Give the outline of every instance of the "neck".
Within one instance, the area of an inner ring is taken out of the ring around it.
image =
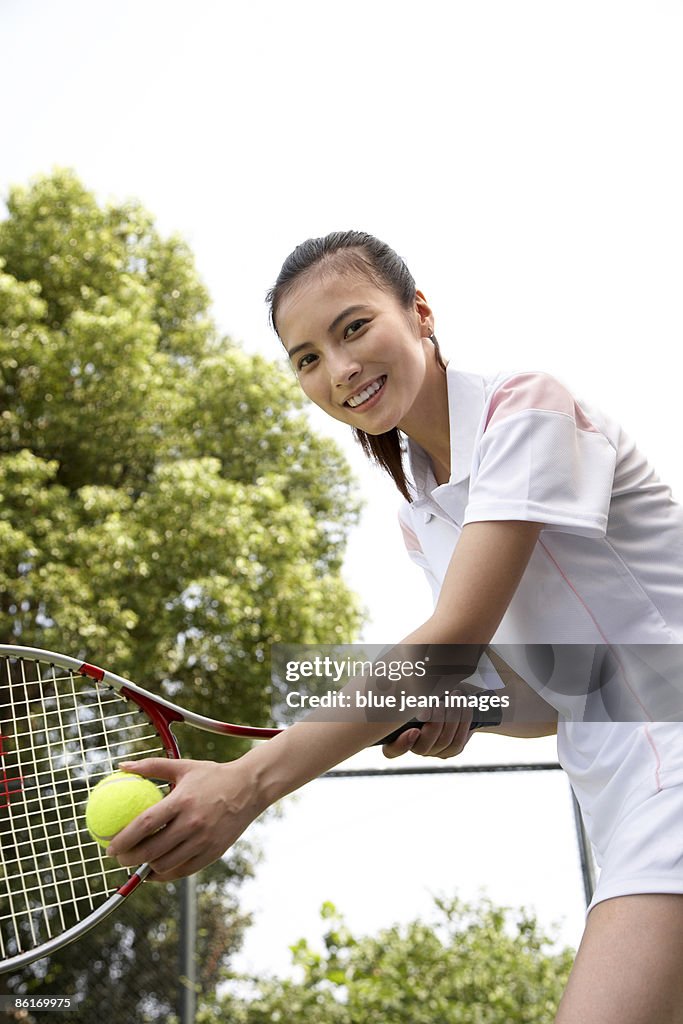
[[[435,477],[439,484],[447,482],[450,477],[450,464],[451,460],[447,381],[445,372],[437,363],[432,350],[428,359],[424,383],[416,400],[405,419],[399,424],[399,428],[421,447],[430,457]]]

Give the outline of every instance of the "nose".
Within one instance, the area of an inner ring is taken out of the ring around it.
[[[334,355],[328,362],[331,382],[335,387],[341,387],[348,386],[361,371],[361,365],[357,357],[348,351],[341,350]]]

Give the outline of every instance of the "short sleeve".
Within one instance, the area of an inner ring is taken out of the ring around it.
[[[551,376],[539,373],[525,373],[508,378],[494,391],[489,404],[484,429],[473,461],[469,498],[463,522],[511,519],[544,523],[548,529],[596,538],[603,537],[606,532],[616,461],[616,451],[610,439],[595,425],[566,388]]]

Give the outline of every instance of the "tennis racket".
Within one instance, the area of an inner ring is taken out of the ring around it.
[[[261,739],[274,737],[280,729],[244,726],[217,721],[182,708],[113,673],[65,655],[32,648],[0,644],[0,973],[20,968],[72,942],[114,911],[151,872],[147,863],[132,871],[119,865],[90,837],[85,824],[85,809],[90,790],[123,760],[154,756],[181,757],[172,727],[182,722],[212,733]],[[423,724],[410,721],[377,744],[388,743],[406,729]],[[472,729],[493,722],[473,722]]]

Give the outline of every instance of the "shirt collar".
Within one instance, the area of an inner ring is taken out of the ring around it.
[[[485,404],[485,383],[481,376],[457,370],[449,363],[446,369],[451,455],[451,475],[447,486],[457,484],[469,477],[474,448]],[[428,497],[437,486],[428,456],[418,443],[407,437],[407,448],[410,471],[416,487],[416,500]]]

